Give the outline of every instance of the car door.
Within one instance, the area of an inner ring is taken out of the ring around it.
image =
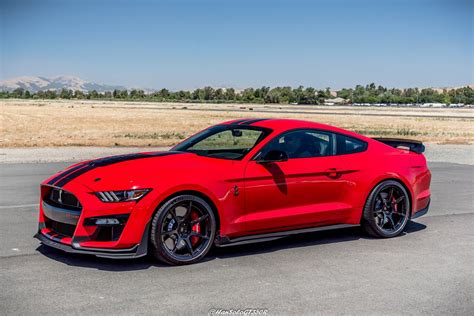
[[[239,219],[248,232],[253,233],[267,232],[272,230],[293,229],[314,226],[342,223],[349,216],[352,206],[344,202],[343,195],[347,188],[347,184],[342,175],[345,171],[343,164],[336,155],[336,135],[330,132],[310,129],[289,131],[272,139],[247,165],[245,171],[245,212]],[[278,150],[286,152],[289,160],[280,162],[261,163],[259,160],[272,150]]]

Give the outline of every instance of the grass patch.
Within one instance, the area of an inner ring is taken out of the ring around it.
[[[427,135],[430,133],[413,130],[407,127],[402,127],[404,128],[397,128],[396,130],[374,129],[351,129],[355,132],[363,135],[372,136],[414,136]]]
[[[422,133],[418,131],[413,130],[407,127],[405,127],[397,129],[396,134],[396,135],[405,136],[415,136],[422,135]]]
[[[132,133],[127,133],[123,135],[119,135],[113,136],[116,138],[120,138],[141,139],[177,139],[181,140],[186,138],[186,137],[183,133],[175,132],[158,133],[154,132],[156,133],[142,133],[138,134]]]

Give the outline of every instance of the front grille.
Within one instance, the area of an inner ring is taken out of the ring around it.
[[[81,210],[82,206],[77,198],[71,193],[67,191],[60,189],[56,188],[52,188],[48,197],[48,202],[49,202],[55,206],[60,207],[62,207],[68,209]]]
[[[45,191],[43,191],[43,209],[46,227],[50,229],[53,233],[58,234],[63,237],[73,237],[76,227],[76,223],[82,210],[82,206],[81,204],[74,194],[56,187],[44,187]]]
[[[57,233],[66,237],[72,237],[74,234],[74,230],[75,232],[76,225],[73,225],[59,222],[46,218],[46,219],[45,223],[47,228],[51,229],[54,233]]]

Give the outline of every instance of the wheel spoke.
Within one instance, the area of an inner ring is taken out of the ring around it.
[[[396,230],[396,227],[394,222],[392,218],[392,216],[387,216],[393,228],[393,230]]]
[[[190,225],[191,227],[198,223],[200,223],[208,218],[210,216],[207,214],[204,215],[190,222]]]
[[[384,211],[381,209],[379,210],[374,210],[374,215],[378,217],[378,215],[382,213]]]
[[[379,227],[382,228],[383,228],[384,224],[385,226],[386,221],[386,217],[385,213],[381,212],[383,213],[381,213],[382,217],[378,217],[379,219]]]
[[[169,212],[169,213],[175,221],[177,224],[179,221],[176,215],[176,211],[175,209],[171,209]]]
[[[388,200],[390,203],[393,197],[393,191],[394,191],[393,187],[390,187],[390,189],[387,200]]]
[[[207,236],[205,236],[197,232],[194,232],[194,231],[190,233],[190,237],[198,237],[202,239],[208,240],[210,238]]]
[[[167,235],[171,236],[175,234],[177,234],[177,233],[176,229],[173,229],[173,230],[162,232],[162,236],[167,236]]]
[[[174,242],[173,244],[173,248],[171,249],[167,248],[173,253],[175,253],[177,249],[178,241],[179,243],[179,238],[177,239],[172,238]],[[165,247],[167,247],[166,245]]]
[[[393,214],[403,217],[407,214],[405,213],[394,212],[391,214]]]
[[[186,212],[183,217],[182,220],[183,221],[184,221],[190,218],[192,206],[192,201],[189,201],[189,204],[186,210]]]
[[[182,241],[183,239],[189,252],[191,256],[193,255],[193,251],[191,242],[189,238],[189,236],[182,239]]]
[[[403,194],[402,196],[397,199],[396,199],[394,203],[397,204],[401,202],[403,199],[404,201],[405,196]]]

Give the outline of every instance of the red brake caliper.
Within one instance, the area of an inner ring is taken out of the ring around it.
[[[201,224],[197,223],[191,228],[193,232],[200,233],[200,225]],[[193,246],[199,241],[200,237],[194,236],[191,237],[191,242]],[[195,220],[199,218],[199,216],[196,212],[192,212],[191,215],[191,220]]]
[[[394,212],[398,214],[398,205],[394,202],[396,202],[396,198],[394,197],[392,197],[392,201],[391,201],[393,208],[392,207],[392,212]]]

